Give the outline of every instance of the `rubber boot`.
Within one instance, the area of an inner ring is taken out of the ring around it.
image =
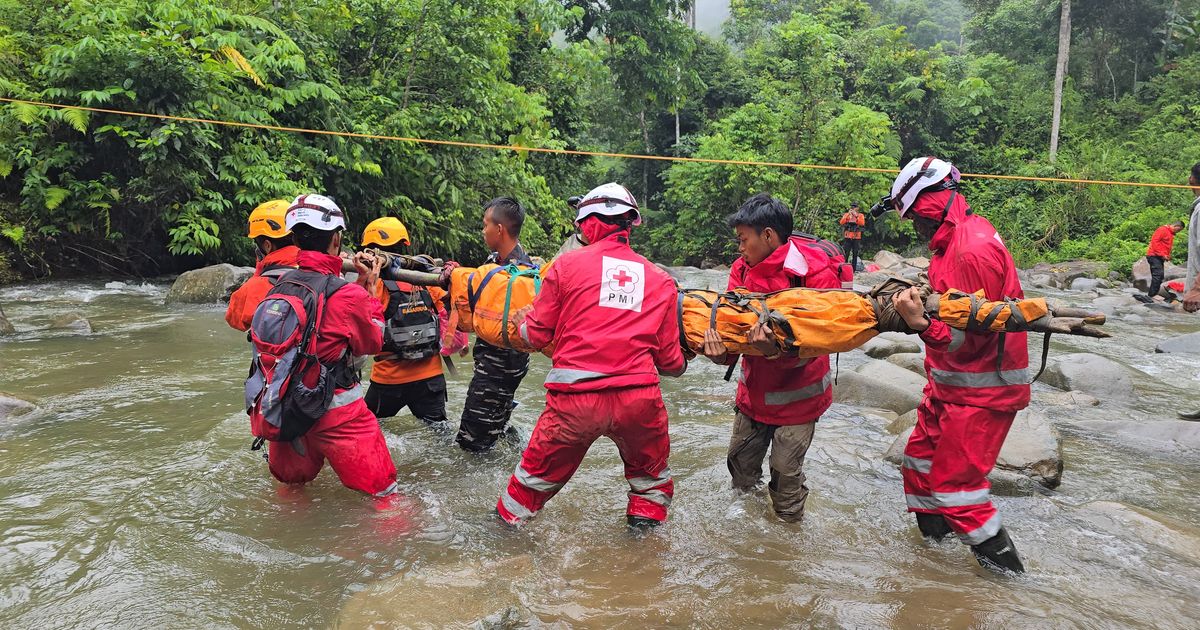
[[[980,544],[971,547],[974,554],[981,565],[985,568],[1000,573],[1007,571],[1022,574],[1025,570],[1012,541],[1005,529],[1001,528],[996,535]]]
[[[918,527],[922,535],[926,538],[937,542],[941,541],[954,532],[952,530],[942,515],[916,512],[916,516]]]
[[[659,526],[661,521],[641,516],[627,515],[627,522],[629,527],[638,530],[647,530]]]

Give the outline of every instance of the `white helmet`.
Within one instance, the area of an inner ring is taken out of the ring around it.
[[[576,223],[593,214],[598,214],[606,216],[620,216],[632,210],[636,216],[632,225],[641,225],[640,211],[634,196],[623,186],[614,182],[610,182],[593,189],[582,198],[576,207],[577,211]]]
[[[901,171],[892,185],[890,195],[893,206],[903,217],[912,206],[917,196],[922,192],[930,188],[944,185],[946,177],[950,176],[953,183],[957,184],[960,178],[959,171],[950,163],[932,156],[912,159]]]
[[[318,230],[327,231],[345,229],[344,213],[334,201],[328,197],[317,194],[305,194],[297,197],[288,208],[285,218],[286,229],[290,231],[297,225],[301,224],[309,226]]]

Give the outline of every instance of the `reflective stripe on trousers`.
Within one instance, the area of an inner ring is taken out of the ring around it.
[[[927,474],[931,471],[932,461],[927,459],[921,459],[905,455],[904,454],[902,465],[905,468],[926,474]]]
[[[997,512],[982,525],[973,531],[958,535],[960,540],[966,544],[971,545],[978,545],[997,535],[1001,528],[1002,524],[999,512]]]
[[[564,484],[551,482],[530,474],[519,464],[514,471],[514,475],[518,481],[522,485],[534,491],[545,492],[554,491],[562,488]]]
[[[358,400],[363,398],[364,393],[361,383],[357,383],[354,387],[335,394],[332,398],[329,409],[331,410],[348,405]]]
[[[930,369],[931,380],[941,385],[970,388],[983,388],[1002,387],[1025,384],[1028,380],[1028,370],[1023,368],[1014,370],[1005,370],[998,375],[995,371],[983,372],[958,372],[936,369]]]
[[[546,383],[567,384],[607,377],[611,374],[592,371],[564,368],[553,368],[547,373]]]
[[[789,404],[819,396],[823,394],[832,382],[832,375],[827,372],[823,377],[821,381],[798,389],[769,392],[765,394],[764,401],[766,405],[771,405],[776,406]]]

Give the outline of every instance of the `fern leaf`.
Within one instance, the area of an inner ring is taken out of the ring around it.
[[[245,57],[233,46],[225,45],[220,48],[220,52],[232,63],[245,73],[260,87],[264,87],[264,83]]]
[[[83,110],[73,109],[67,109],[63,111],[63,119],[75,129],[82,134],[86,134],[90,119],[89,112]]]
[[[69,190],[59,187],[52,187],[45,190],[45,205],[48,210],[53,210],[60,206],[69,195]]]

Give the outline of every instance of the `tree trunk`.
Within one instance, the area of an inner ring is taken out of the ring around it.
[[[1060,128],[1063,90],[1064,81],[1068,66],[1071,32],[1070,9],[1070,0],[1062,0],[1061,9],[1057,59],[1054,86],[1054,96],[1049,156],[1050,163],[1054,163],[1057,156]]]

